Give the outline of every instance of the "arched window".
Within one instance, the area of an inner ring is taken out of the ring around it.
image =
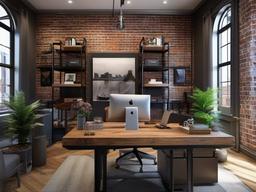
[[[215,50],[213,55],[216,56],[214,60],[214,67],[215,85],[218,89],[219,90],[218,99],[218,104],[219,110],[225,113],[230,113],[231,101],[231,62],[231,44],[232,46],[231,37],[231,31],[232,27],[231,20],[231,8],[230,6],[226,6],[220,11],[218,16],[216,18],[214,26],[214,40],[213,45]]]
[[[5,100],[9,100],[9,97],[13,94],[14,80],[14,28],[13,21],[11,16],[7,9],[6,9],[4,5],[0,4],[0,112],[6,109],[5,108],[3,104],[4,99]]]

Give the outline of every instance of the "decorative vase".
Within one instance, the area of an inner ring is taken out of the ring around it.
[[[86,120],[85,116],[78,114],[77,117],[77,128],[78,130],[82,130],[84,127],[84,123],[85,125]]]

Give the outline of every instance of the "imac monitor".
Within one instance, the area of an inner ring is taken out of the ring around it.
[[[108,120],[111,121],[125,121],[125,108],[128,107],[138,107],[138,115],[139,121],[150,121],[150,95],[144,95],[126,94],[110,94],[110,102],[108,114]]]

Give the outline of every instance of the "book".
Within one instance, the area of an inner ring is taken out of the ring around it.
[[[190,127],[186,127],[182,126],[181,128],[186,132],[189,134],[209,134],[211,133],[211,129],[207,126],[209,125],[201,124],[196,124],[192,125]]]

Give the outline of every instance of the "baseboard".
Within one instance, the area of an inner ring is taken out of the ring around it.
[[[240,145],[240,150],[243,154],[244,153],[250,157],[254,159],[256,159],[256,151],[254,151],[247,147],[243,145]]]

